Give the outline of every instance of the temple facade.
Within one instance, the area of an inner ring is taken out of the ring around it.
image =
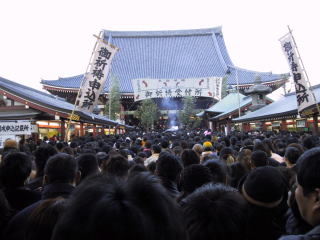
[[[113,59],[112,65],[103,91],[100,97],[100,110],[107,103],[112,78],[118,79],[121,94],[122,116],[126,123],[132,124],[132,113],[137,107],[138,102],[134,100],[134,95],[132,83],[132,79],[179,79],[221,77],[225,80],[227,87],[238,88],[241,93],[245,93],[248,88],[254,84],[256,76],[259,76],[262,85],[270,87],[273,91],[283,85],[287,80],[289,74],[274,74],[271,72],[259,72],[240,68],[234,65],[230,57],[225,44],[221,26],[216,28],[172,31],[113,31],[103,30],[102,37],[107,41],[120,49]],[[84,74],[61,78],[54,80],[42,80],[41,83],[45,89],[54,95],[64,98],[70,103],[74,103],[83,75]],[[166,105],[161,98],[155,99],[160,110],[178,110],[181,106],[181,98],[176,97],[171,101],[175,104]],[[207,109],[217,102],[214,98],[197,96],[196,99],[196,107],[200,109]]]

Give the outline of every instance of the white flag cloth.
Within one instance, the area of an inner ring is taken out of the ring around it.
[[[217,100],[221,100],[222,78],[220,77],[208,77],[204,78],[175,79],[133,79],[132,82],[134,93],[134,97],[135,101],[152,98],[160,98],[183,97],[189,96],[200,97],[209,97],[214,98]]]
[[[118,49],[114,46],[105,43],[102,39],[98,39],[97,46],[93,55],[92,62],[91,60],[89,71],[84,76],[80,88],[78,97],[76,101],[76,110],[90,112],[92,112],[95,106],[97,105],[99,96],[104,87],[108,74],[112,60],[114,56]]]
[[[295,85],[296,96],[297,98],[298,111],[301,115],[305,115],[302,112],[309,107],[315,104],[316,104],[315,100],[306,80],[304,72],[301,66],[293,40],[290,33],[280,40],[282,48],[283,51],[287,59]]]

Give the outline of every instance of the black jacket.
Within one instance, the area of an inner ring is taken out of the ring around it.
[[[9,223],[4,235],[4,239],[9,240],[23,240],[25,236],[25,229],[27,225],[28,217],[30,216],[34,209],[38,207],[44,200],[52,198],[61,197],[67,198],[72,192],[74,190],[74,186],[70,184],[64,183],[51,183],[53,184],[46,185],[43,190],[41,200],[25,208],[14,216]]]

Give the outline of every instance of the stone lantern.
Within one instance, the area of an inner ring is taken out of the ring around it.
[[[252,100],[252,105],[249,107],[250,111],[254,111],[263,107],[266,105],[266,95],[272,92],[272,89],[269,87],[262,84],[260,76],[256,76],[255,79],[254,85],[249,88],[249,89],[245,91],[245,94],[251,96]]]

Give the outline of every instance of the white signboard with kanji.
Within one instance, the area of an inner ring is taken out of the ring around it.
[[[31,134],[33,129],[30,121],[3,121],[1,122],[0,123],[0,135],[29,135]]]
[[[80,91],[76,101],[76,110],[90,112],[92,112],[95,106],[97,105],[99,96],[104,87],[107,78],[113,56],[117,52],[118,48],[112,45],[105,43],[102,39],[98,39],[97,47],[96,48],[90,64],[89,72],[85,74],[79,91]]]
[[[221,100],[222,78],[220,77],[207,77],[205,78],[199,78],[177,79],[133,79],[132,83],[134,91],[134,97],[135,101],[152,98],[160,98],[183,97],[189,96],[198,97],[209,97],[214,98],[217,100]]]

